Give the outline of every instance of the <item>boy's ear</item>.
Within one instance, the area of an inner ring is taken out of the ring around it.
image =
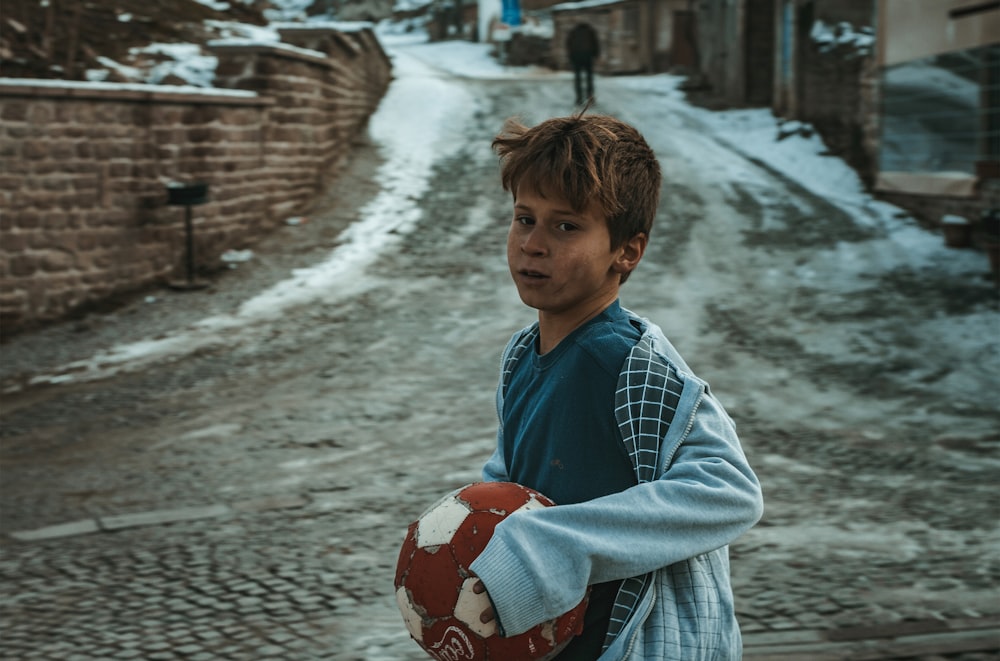
[[[619,253],[613,267],[616,272],[622,275],[626,275],[635,269],[644,254],[648,241],[648,236],[644,233],[638,233],[630,239],[619,249]]]

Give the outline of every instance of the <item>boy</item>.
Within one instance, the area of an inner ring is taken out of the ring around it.
[[[500,420],[496,450],[483,469],[484,480],[518,482],[551,497],[559,506],[520,513],[503,521],[471,568],[481,581],[474,587],[484,600],[483,622],[495,620],[501,635],[516,635],[575,607],[591,587],[583,631],[556,657],[559,661],[665,659],[734,661],[742,656],[730,584],[727,544],[754,525],[763,512],[759,483],[747,463],[729,417],[656,326],[619,306],[618,291],[642,258],[658,203],[662,173],[655,155],[637,130],[613,118],[580,115],[551,119],[530,129],[510,119],[492,144],[501,161],[502,186],[513,195],[514,210],[507,248],[510,271],[523,303],[538,310],[538,322],[514,335],[504,352],[496,403]]]

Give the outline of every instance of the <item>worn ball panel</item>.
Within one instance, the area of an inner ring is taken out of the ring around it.
[[[395,579],[394,583],[397,587],[402,584],[402,574],[406,571],[411,557],[416,547],[416,540],[415,536],[416,522],[413,522],[409,527],[405,538],[401,547],[397,562]]]
[[[464,580],[469,574],[461,572],[449,545],[434,546],[434,552],[430,552],[426,549],[416,548],[409,561],[410,569],[405,575],[402,583],[415,600],[420,612],[429,618],[450,617],[453,613],[454,607]]]
[[[457,491],[456,497],[467,503],[471,511],[494,511],[504,517],[532,501],[537,501],[544,506],[551,506],[556,504],[545,496],[534,490],[515,483],[505,482],[485,482],[469,485]]]
[[[459,660],[480,661],[488,661],[491,657],[488,651],[486,640],[470,632],[458,622],[453,620],[437,620],[429,626],[424,628],[421,646],[430,656],[440,661],[455,661]],[[514,661],[519,657],[510,657],[507,661]]]
[[[456,560],[462,568],[467,569],[482,552],[488,543],[497,524],[505,517],[490,511],[476,511],[469,514],[464,525],[454,533],[451,544]]]
[[[518,637],[504,638],[497,637],[490,645],[490,659],[509,660],[524,658],[542,661],[552,658],[566,646],[559,643],[554,636],[554,627],[550,621],[530,630]],[[568,644],[570,637],[564,640]]]
[[[462,500],[451,495],[446,497],[433,506],[418,519],[416,533],[417,546],[423,548],[450,543],[453,535],[462,525],[471,510],[469,506]]]
[[[582,633],[584,624],[584,617],[587,605],[589,602],[589,588],[587,595],[581,604],[556,619],[548,622],[553,626],[554,630],[552,635],[556,641],[569,641],[574,637]]]
[[[422,626],[423,616],[417,612],[415,607],[408,595],[406,588],[401,587],[397,590],[396,595],[397,605],[403,616],[406,627],[412,637],[419,640],[422,636]]]
[[[524,486],[508,482],[473,483],[456,490],[435,503],[410,525],[400,551],[395,574],[396,598],[406,626],[412,638],[432,657],[440,661],[462,659],[473,661],[543,661],[553,658],[573,637],[581,632],[587,597],[575,608],[562,616],[537,626],[521,635],[501,639],[495,622],[483,624],[478,618],[490,604],[487,594],[475,594],[473,587],[477,581],[468,568],[485,548],[499,523],[513,514],[554,505],[546,496]]]

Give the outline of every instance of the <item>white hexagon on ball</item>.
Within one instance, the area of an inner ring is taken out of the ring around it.
[[[416,531],[417,547],[422,549],[450,543],[454,535],[470,512],[467,504],[456,499],[453,493],[425,514],[419,519]]]
[[[418,641],[422,640],[422,619],[419,613],[415,609],[408,595],[405,587],[401,587],[396,592],[396,599],[398,607],[402,614],[407,629],[413,638]]]
[[[530,494],[529,500],[513,512],[512,514],[539,509],[547,507],[548,506],[537,499],[534,494]]]
[[[497,631],[496,621],[492,620],[484,624],[480,619],[481,614],[492,605],[486,592],[477,595],[473,589],[473,585],[478,582],[478,578],[469,577],[463,582],[453,613],[455,618],[459,620],[475,633],[484,638],[494,635]]]

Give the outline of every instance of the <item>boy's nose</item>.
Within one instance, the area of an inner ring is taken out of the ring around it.
[[[541,255],[545,253],[547,249],[545,245],[544,239],[536,228],[524,235],[521,245],[522,252],[529,255]]]

